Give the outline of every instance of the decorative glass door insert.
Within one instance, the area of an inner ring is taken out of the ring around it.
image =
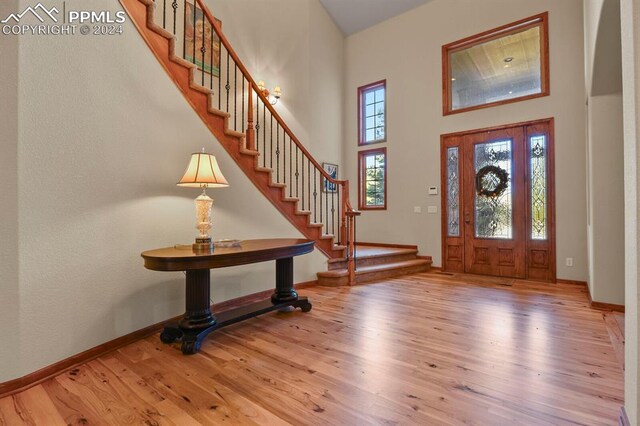
[[[512,167],[512,140],[505,140],[487,143],[482,143],[475,145],[474,161],[475,175],[475,237],[480,238],[490,238],[511,239],[513,234],[513,211],[511,187],[509,183]]]

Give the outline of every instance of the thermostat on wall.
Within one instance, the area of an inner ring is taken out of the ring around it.
[[[428,188],[428,194],[431,195],[437,195],[438,193],[438,187],[436,186],[432,186]]]

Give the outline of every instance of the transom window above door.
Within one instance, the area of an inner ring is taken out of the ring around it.
[[[363,86],[358,89],[359,136],[358,137],[358,145],[366,145],[376,143],[385,142],[387,134],[386,121],[386,80],[382,80],[368,85]]]
[[[443,61],[443,111],[445,115],[549,95],[548,12],[540,14],[444,45],[442,49]]]

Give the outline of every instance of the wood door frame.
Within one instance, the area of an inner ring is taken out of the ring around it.
[[[554,117],[549,118],[457,132],[442,134],[440,138],[441,186],[441,248],[442,270],[447,272],[447,238],[456,238],[448,236],[448,217],[447,200],[448,196],[447,183],[447,171],[446,140],[458,138],[459,142],[456,146],[462,146],[462,139],[468,135],[512,128],[522,127],[526,142],[535,132],[536,127],[546,126],[547,139],[547,218],[548,238],[545,243],[548,251],[548,268],[545,273],[536,273],[531,252],[540,243],[531,239],[529,224],[531,220],[531,201],[529,167],[525,167],[525,220],[527,224],[525,243],[525,267],[527,279],[556,282],[557,267],[556,256],[556,228],[555,189],[555,140]],[[458,200],[460,216],[460,238],[463,246],[461,264],[464,272],[464,233],[462,217],[464,205],[463,196],[464,188],[461,154],[459,150],[458,168],[459,184],[459,191]],[[525,162],[530,160],[526,155]]]

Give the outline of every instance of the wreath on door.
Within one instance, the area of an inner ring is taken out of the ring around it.
[[[509,176],[507,171],[497,166],[490,165],[482,168],[476,173],[476,191],[478,195],[490,198],[493,198],[501,196],[508,186]]]

